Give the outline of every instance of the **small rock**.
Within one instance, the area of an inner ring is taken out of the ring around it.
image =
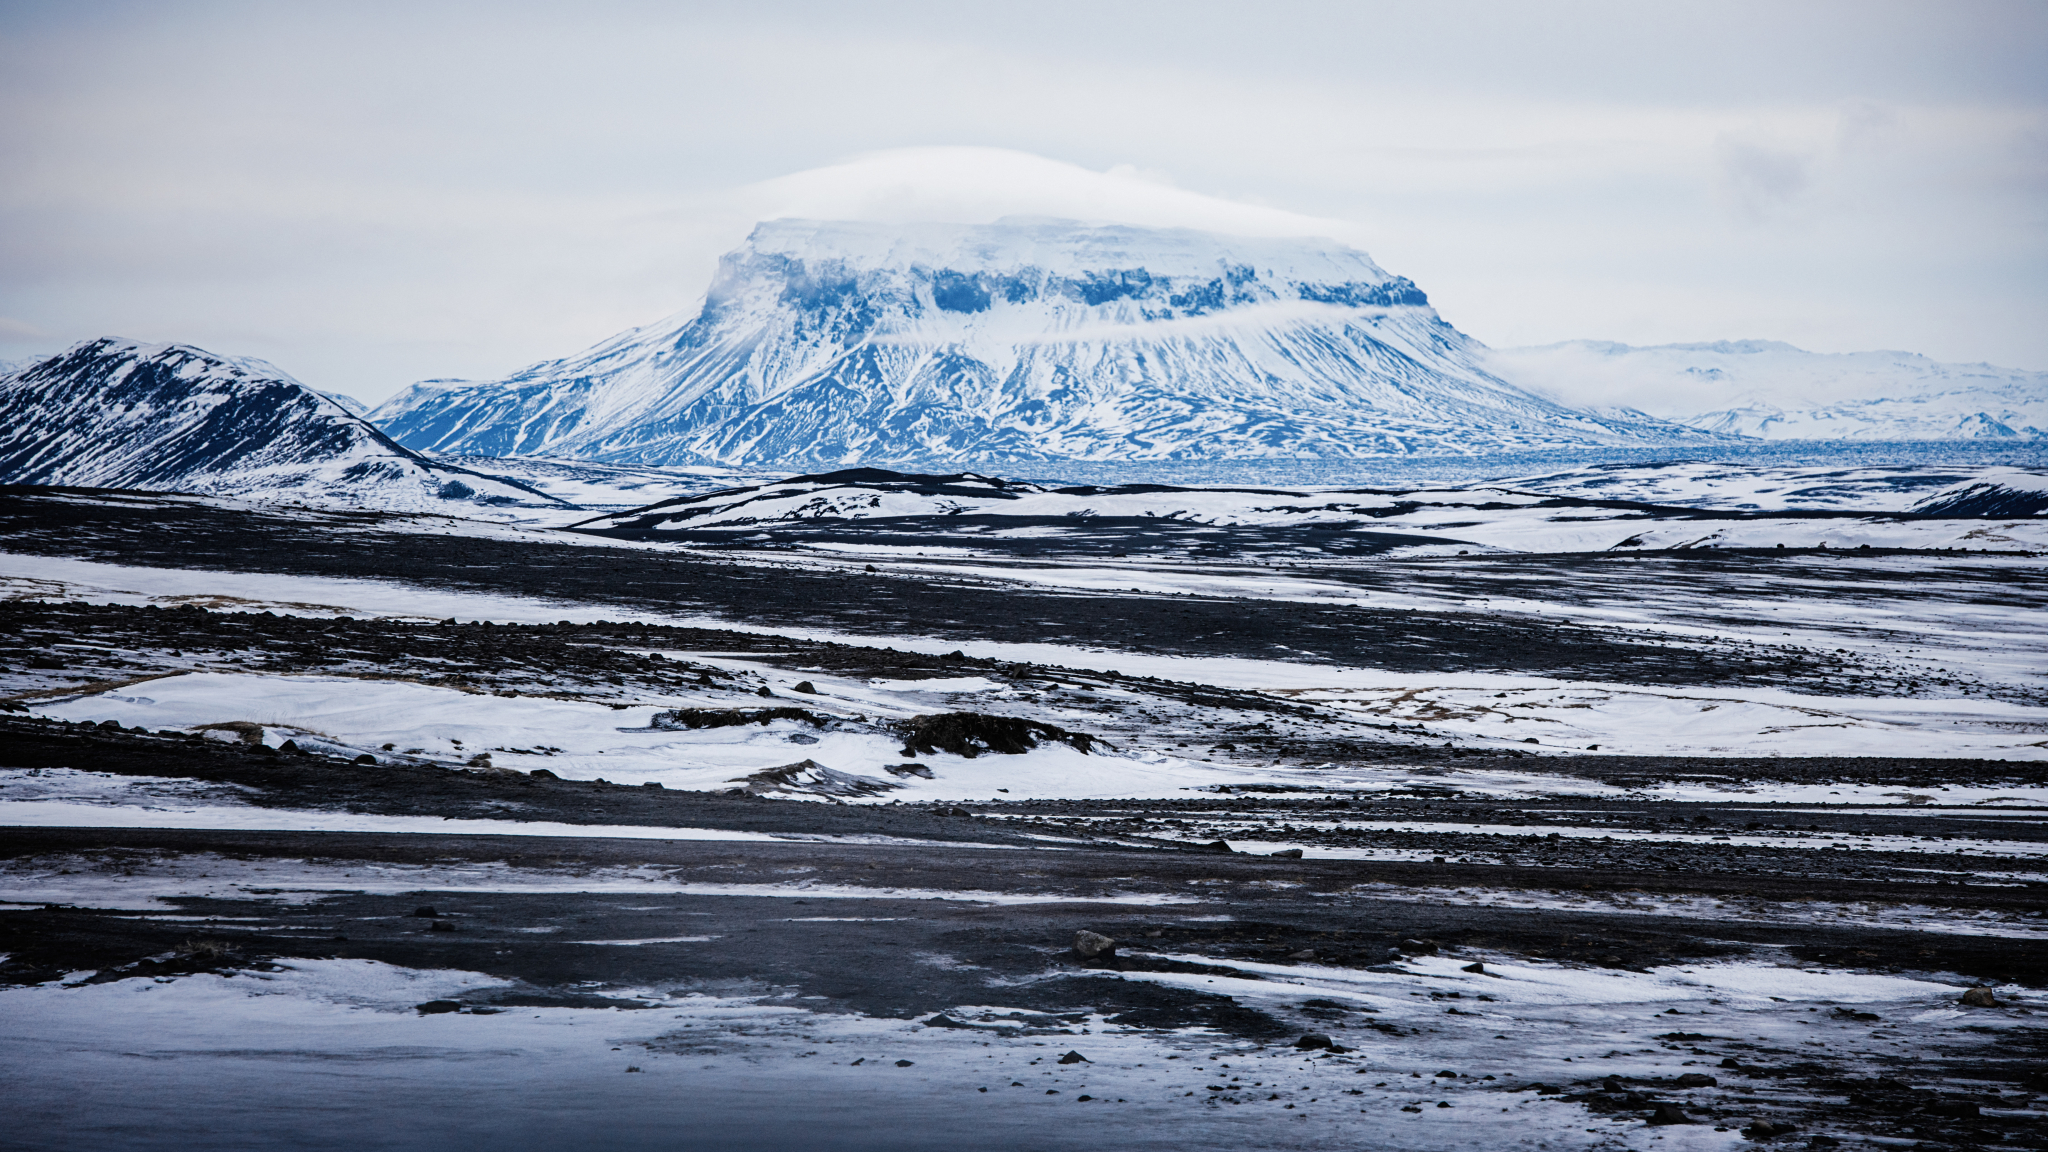
[[[1310,1033],[1304,1035],[1294,1043],[1294,1047],[1303,1050],[1330,1049],[1335,1047],[1334,1041],[1326,1034]]]
[[[638,1073],[642,1071],[638,1066],[629,1066],[625,1071],[628,1073]]]
[[[1693,1122],[1678,1106],[1668,1103],[1657,1104],[1647,1123],[1654,1125],[1689,1124]]]
[[[914,1065],[914,1062],[907,1059],[900,1059],[894,1063],[896,1067],[910,1067]]]
[[[1486,970],[1481,962],[1476,962],[1462,967],[1461,971],[1470,973],[1485,974]]]
[[[352,760],[352,763],[359,765],[374,765],[376,762],[375,757],[367,753],[359,755]]]
[[[1093,1062],[1076,1051],[1071,1051],[1059,1057],[1057,1063],[1065,1065],[1087,1062]]]
[[[1116,940],[1089,930],[1079,930],[1073,940],[1072,950],[1084,958],[1091,959],[1106,955],[1113,955],[1116,947]]]
[[[1225,854],[1234,852],[1226,841],[1219,840],[1204,844],[1193,846],[1193,850]]]
[[[1272,857],[1276,858],[1299,859],[1303,858],[1303,850],[1296,848],[1277,851],[1269,854]]]
[[[654,781],[647,781],[642,784],[643,789],[658,790],[663,790],[664,786],[660,782]]]
[[[1718,1084],[1716,1078],[1710,1075],[1699,1073],[1688,1073],[1677,1077],[1674,1083],[1680,1087],[1688,1088],[1714,1086]]]
[[[1742,1128],[1742,1134],[1752,1139],[1766,1138],[1788,1134],[1797,1130],[1797,1125],[1781,1121],[1757,1120]]]
[[[452,1000],[433,1000],[416,1005],[416,1010],[420,1016],[458,1012],[461,1006],[460,1002]]]
[[[1083,1094],[1077,1097],[1077,1102],[1086,1102],[1094,1099],[1091,1095]]]
[[[940,1013],[922,1022],[928,1027],[938,1027],[960,1029],[971,1029],[975,1026],[954,1019],[944,1013]]]
[[[544,768],[537,768],[527,773],[530,777],[553,780],[559,778],[556,774]]]
[[[772,692],[765,684],[758,688],[756,695],[763,697],[773,697]]]
[[[807,694],[817,694],[817,690],[812,682],[805,680],[797,683],[792,687],[792,691]]]
[[[1965,1006],[1974,1007],[1998,1007],[1999,1003],[1990,987],[1975,987],[1964,992],[1960,998],[1960,1003]]]

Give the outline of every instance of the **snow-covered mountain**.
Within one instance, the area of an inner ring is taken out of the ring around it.
[[[399,445],[338,403],[260,360],[218,356],[184,344],[150,344],[107,338],[80,343],[58,355],[0,376],[0,483],[127,488],[400,510],[451,510],[462,502],[560,504],[526,485],[465,468],[435,463]]]
[[[1252,239],[1189,231],[1012,219],[989,225],[890,225],[784,220],[763,224],[722,262],[702,307],[617,336],[574,358],[536,364],[498,382],[424,381],[376,409],[371,419],[412,449],[494,456],[541,455],[649,465],[1332,457],[1670,443],[1712,444],[1718,437],[1625,410],[1596,415],[1549,400],[1488,373],[1482,347],[1443,321],[1412,282],[1381,270],[1366,254],[1325,240]]]
[[[1485,362],[1495,373],[1528,387],[1561,395],[1659,395],[1659,402],[1643,404],[1657,413],[1715,433],[1770,439],[1859,440],[2048,439],[2048,374],[1977,364],[1949,364],[1905,352],[1814,353],[1773,341],[1733,341],[1641,347],[1597,341],[1575,341],[1549,346],[1490,351]],[[1717,398],[1738,396],[1732,405]]]

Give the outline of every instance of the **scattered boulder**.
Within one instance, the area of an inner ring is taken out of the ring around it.
[[[1652,1125],[1692,1124],[1692,1119],[1675,1104],[1667,1103],[1658,1103],[1647,1122]]]
[[[1269,854],[1272,858],[1302,859],[1304,850],[1297,848],[1277,851]]]
[[[1798,1130],[1798,1125],[1784,1121],[1760,1120],[1753,1121],[1741,1129],[1743,1135],[1751,1139],[1764,1139],[1789,1134]]]
[[[1076,932],[1072,947],[1074,952],[1086,959],[1093,959],[1109,955],[1114,955],[1117,943],[1114,939],[1090,930],[1081,930]]]
[[[1064,743],[1086,754],[1101,740],[1085,733],[1072,732],[1050,724],[1026,719],[967,712],[958,712],[914,717],[891,725],[904,738],[903,756],[945,752],[972,759],[985,752],[1004,754],[1025,754],[1041,742]]]
[[[772,691],[764,684],[758,688],[756,694],[762,697],[773,697]]]
[[[415,1005],[417,1013],[422,1016],[458,1012],[461,1007],[460,1002],[452,1000],[433,1000]]]
[[[355,757],[351,762],[358,765],[375,765],[377,762],[374,756],[366,753]]]
[[[1295,1043],[1293,1047],[1303,1050],[1335,1050],[1337,1046],[1329,1035],[1318,1033],[1303,1034]]]
[[[1063,1065],[1067,1065],[1086,1062],[1093,1062],[1076,1051],[1070,1050],[1069,1052],[1059,1057],[1057,1063]]]
[[[656,790],[664,790],[664,785],[657,781],[647,781],[642,784],[643,789]]]
[[[1226,841],[1220,840],[1191,846],[1190,850],[1202,852],[1225,854],[1230,854],[1234,851]]]
[[[1478,974],[1487,974],[1482,962],[1476,962],[1462,967],[1461,971]]]
[[[669,710],[655,714],[649,721],[649,727],[661,730],[693,730],[755,724],[765,725],[780,719],[802,720],[818,728],[826,727],[829,719],[803,708],[778,707],[757,709],[706,709],[690,708]]]
[[[919,763],[905,763],[884,766],[884,770],[894,776],[914,776],[926,779],[935,779],[933,772],[927,765]]]
[[[2000,1002],[1996,999],[1992,987],[1974,987],[1964,992],[1960,998],[1960,1002],[1963,1006],[1988,1008],[2000,1006]]]
[[[959,1021],[942,1012],[922,1022],[925,1026],[930,1027],[961,1029],[974,1029],[974,1025]]]
[[[896,1067],[910,1067],[914,1065],[913,1061],[906,1059],[900,1059],[894,1063]]]
[[[1673,1082],[1677,1087],[1686,1088],[1717,1086],[1717,1081],[1715,1077],[1701,1073],[1688,1073],[1677,1077]]]
[[[796,683],[792,688],[792,691],[807,694],[817,694],[817,690],[815,686],[812,682],[807,680]]]
[[[543,768],[537,768],[530,771],[528,775],[532,777],[553,780],[560,778],[550,770]]]
[[[854,797],[874,795],[903,787],[898,783],[839,771],[806,758],[798,762],[763,770],[727,782],[741,786],[730,791],[754,795],[764,795],[778,792],[810,794],[830,797],[849,796]]]

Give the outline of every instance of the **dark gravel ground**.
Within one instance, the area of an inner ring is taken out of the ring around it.
[[[1684,645],[1568,623],[1479,614],[1343,607],[1217,597],[1065,593],[964,579],[938,584],[924,576],[746,563],[716,555],[434,534],[422,518],[380,513],[240,511],[175,498],[84,490],[0,487],[0,536],[13,551],[159,566],[381,579],[403,572],[407,581],[439,589],[512,594],[644,610],[704,612],[758,625],[825,627],[862,634],[1078,644],[1153,653],[1248,656],[1406,671],[1492,670],[1643,684],[1761,684],[1818,692],[1854,674],[1878,691],[1898,675],[1837,652],[1750,643]],[[1568,595],[1574,573],[1630,562],[1624,557],[1576,556],[1486,560],[1486,571],[1510,569],[1540,576],[1551,595]],[[1709,561],[1716,567],[1777,564],[1776,559],[1721,557]],[[1404,562],[1407,568],[1478,567],[1478,560]],[[1660,564],[1690,564],[1688,554],[1670,553]]]

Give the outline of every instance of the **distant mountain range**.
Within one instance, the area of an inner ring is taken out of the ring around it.
[[[1732,341],[1640,347],[1597,341],[1574,341],[1548,346],[1490,351],[1484,361],[1494,373],[1533,389],[1578,394],[1605,386],[1662,390],[1669,412],[1700,412],[1683,420],[1692,427],[1723,434],[1777,440],[1921,441],[1925,440],[2048,439],[2048,373],[1939,362],[1917,354],[1889,351],[1823,354],[1772,341]],[[1688,405],[1688,397],[1731,395],[1741,397],[1733,405]]]
[[[1489,372],[1483,347],[1440,319],[1414,283],[1381,270],[1366,254],[1325,240],[1260,240],[1185,231],[1018,219],[985,226],[885,225],[782,220],[760,225],[742,247],[724,257],[702,308],[615,337],[578,356],[534,365],[497,382],[423,381],[370,414],[397,442],[418,450],[493,456],[540,455],[633,464],[771,464],[1313,458],[1675,444],[1707,449],[1722,436],[1622,410],[1594,414],[1553,401]]]
[[[261,360],[222,357],[182,344],[145,344],[110,338],[85,342],[45,361],[17,364],[0,375],[0,483],[163,490],[308,503],[410,510],[451,510],[467,502],[561,505],[528,484],[431,461],[395,442],[335,399],[313,390]]]

